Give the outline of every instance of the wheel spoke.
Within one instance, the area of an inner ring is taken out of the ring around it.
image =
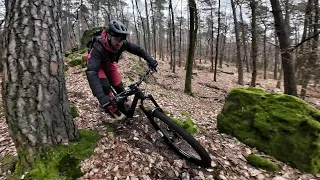
[[[164,136],[168,138],[170,143],[183,155],[188,158],[192,158],[194,159],[201,160],[201,158],[198,154],[187,141],[186,141],[177,133],[169,128],[168,125],[167,125],[159,119],[155,117],[155,121],[158,125]]]

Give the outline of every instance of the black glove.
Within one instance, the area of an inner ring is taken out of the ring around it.
[[[157,65],[158,67],[158,62],[156,60],[152,59],[150,60],[149,60],[148,64],[151,69],[151,70],[156,71]]]

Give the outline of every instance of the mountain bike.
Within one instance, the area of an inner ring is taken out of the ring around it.
[[[113,103],[115,103],[119,111],[121,111],[128,118],[133,118],[139,99],[140,101],[139,107],[147,117],[154,128],[170,147],[174,149],[180,156],[200,166],[205,167],[210,167],[211,163],[211,158],[207,152],[200,144],[197,140],[184,129],[178,125],[166,115],[157,103],[151,94],[145,92],[145,90],[141,89],[140,86],[147,76],[152,75],[153,71],[149,68],[138,80],[138,81],[126,87],[124,91],[118,94],[114,91],[114,96],[112,99]],[[129,96],[134,96],[133,100],[130,106],[128,107],[125,102]],[[150,101],[153,106],[152,108],[145,106],[145,101]]]

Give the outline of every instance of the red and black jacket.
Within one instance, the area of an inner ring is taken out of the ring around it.
[[[103,93],[103,91],[98,74],[100,70],[104,65],[107,62],[118,62],[120,56],[123,51],[127,51],[144,59],[148,62],[149,62],[153,59],[148,52],[147,52],[142,48],[135,44],[131,43],[126,40],[123,42],[123,46],[117,51],[114,51],[106,42],[106,30],[104,30],[101,36],[97,38],[90,53],[88,54],[87,59],[87,65],[86,74],[90,87],[92,90],[94,96],[98,96],[96,95]]]

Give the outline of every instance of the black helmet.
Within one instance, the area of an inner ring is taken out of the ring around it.
[[[116,20],[112,20],[109,24],[108,28],[108,32],[111,36],[118,37],[124,37],[124,38],[128,35],[130,34],[127,30],[126,26],[121,22]]]

